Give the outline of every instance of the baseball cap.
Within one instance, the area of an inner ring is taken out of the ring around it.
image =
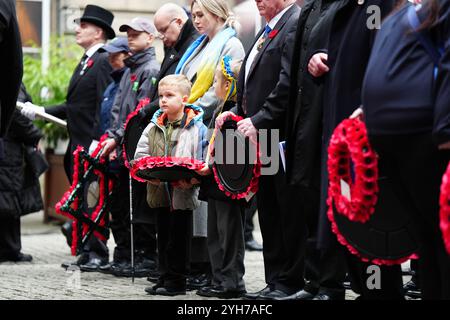
[[[100,50],[105,51],[109,53],[126,52],[130,52],[130,49],[128,45],[128,41],[126,37],[116,37],[107,44],[103,46]]]
[[[139,17],[135,17],[130,23],[121,25],[119,29],[121,32],[125,32],[130,28],[137,31],[145,32],[150,34],[154,34],[156,33],[156,29],[153,23],[147,19]]]

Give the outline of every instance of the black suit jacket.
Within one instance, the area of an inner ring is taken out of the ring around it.
[[[290,68],[281,64],[290,64],[289,58],[293,49],[293,42],[295,35],[297,23],[301,9],[295,3],[282,17],[273,29],[272,34],[276,33],[274,37],[269,36],[265,41],[262,48],[255,58],[249,73],[246,85],[245,82],[245,67],[251,48],[247,53],[242,66],[238,82],[238,87],[237,100],[238,106],[237,113],[242,116],[251,117],[252,122],[257,129],[272,128],[281,129],[280,137],[284,136],[283,129],[284,123],[285,105],[271,104],[270,100],[277,95],[277,99],[283,99],[287,100],[287,90],[280,87],[290,85],[287,83],[280,83],[280,72],[289,72]],[[264,29],[257,34],[254,45],[264,31]],[[285,92],[286,98],[282,98],[278,92]],[[283,60],[282,56],[288,58]]]
[[[99,120],[100,106],[103,99],[103,94],[112,79],[110,75],[112,69],[108,61],[108,52],[97,52],[90,58],[93,62],[91,67],[86,68],[84,74],[80,76],[81,66],[78,65],[73,74],[69,85],[65,104],[46,108],[46,112],[57,117],[67,120],[70,141],[69,152],[73,152],[78,144],[88,149],[92,139],[98,139],[100,131],[99,126]]]
[[[182,57],[190,45],[197,39],[199,35],[197,31],[194,27],[192,22],[189,18],[185,24],[180,34],[179,39],[173,48],[165,48],[165,54],[164,59],[162,63],[160,71],[157,78],[156,84],[152,88],[149,95],[151,101],[149,105],[145,106],[146,114],[152,114],[159,109],[158,84],[161,79],[168,75],[174,74],[179,61]]]
[[[0,88],[0,138],[6,134],[11,118],[16,107],[16,103],[21,82],[23,70],[21,41],[16,16],[15,5],[15,1],[11,0],[1,0],[0,3]]]

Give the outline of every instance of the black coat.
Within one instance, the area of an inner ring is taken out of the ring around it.
[[[179,61],[185,52],[192,43],[197,39],[199,35],[197,31],[194,27],[192,21],[188,19],[182,29],[179,38],[174,47],[171,48],[167,47],[165,49],[165,53],[163,62],[155,84],[152,88],[149,95],[151,101],[149,105],[145,106],[145,112],[150,119],[154,112],[159,109],[158,83],[161,79],[168,75],[174,74]]]
[[[31,170],[26,161],[24,152],[26,146],[36,146],[43,133],[27,118],[21,115],[20,111],[16,110],[13,114],[10,128],[4,140],[4,146],[5,156],[3,160],[0,159],[0,219],[3,217],[18,217],[25,214],[40,211],[43,207],[43,203],[40,188],[39,181]]]
[[[286,105],[282,103],[271,102],[275,96],[277,101],[282,101],[283,99],[278,92],[287,92],[285,85],[290,85],[287,83],[279,83],[281,70],[289,70],[290,61],[290,54],[296,30],[297,22],[300,13],[300,9],[295,3],[282,17],[273,29],[277,34],[272,37],[268,37],[265,41],[260,51],[255,58],[249,73],[246,85],[245,82],[245,66],[251,50],[249,50],[243,62],[238,82],[237,95],[237,114],[246,117],[251,117],[252,122],[257,129],[266,129],[275,128],[281,130],[280,135],[283,140],[284,133],[284,114]],[[265,30],[263,28],[256,37],[255,42]],[[282,56],[289,57],[288,59],[282,60]]]
[[[319,1],[311,1],[306,3],[299,18],[290,73],[289,84],[289,98],[287,104],[288,108],[286,120],[286,177],[289,184],[303,187],[319,189],[320,181],[320,158],[322,126],[321,122],[324,82],[327,76],[315,78],[310,75],[307,69],[308,62],[313,55],[318,52],[327,52],[331,27],[334,17],[344,1],[322,1],[322,8]],[[323,14],[317,15],[321,10]]]
[[[372,5],[379,6],[383,18],[394,9],[395,0],[366,0],[363,5],[358,5],[356,1],[345,0],[342,7],[336,15],[331,34],[328,51],[330,72],[326,80],[323,107],[324,111],[323,116],[322,148],[321,195],[321,203],[319,225],[319,247],[326,247],[331,234],[329,222],[326,213],[327,208],[326,204],[328,180],[326,163],[327,159],[329,141],[334,130],[341,121],[349,117],[354,110],[362,104],[361,92],[364,76],[377,30],[369,30],[366,26],[368,16],[367,8]]]
[[[73,163],[72,154],[78,145],[83,146],[87,151],[93,139],[98,139],[100,131],[100,106],[103,99],[103,93],[112,80],[110,75],[112,68],[108,61],[108,53],[96,51],[90,59],[93,62],[91,67],[86,68],[84,74],[80,76],[81,65],[78,65],[73,74],[69,85],[65,103],[61,105],[46,108],[46,112],[59,118],[63,119],[67,119],[67,123],[70,141],[65,158],[65,168],[70,181],[73,168]]]
[[[12,115],[16,107],[18,93],[22,78],[23,69],[21,40],[16,17],[15,5],[15,1],[11,0],[2,0],[0,3],[0,71],[1,75],[0,80],[0,139],[6,134]]]

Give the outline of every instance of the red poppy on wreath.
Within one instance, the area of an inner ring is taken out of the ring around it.
[[[440,227],[445,247],[448,253],[450,254],[450,164],[449,164],[444,175],[443,174],[442,182],[440,190]]]
[[[133,84],[137,79],[137,78],[136,74],[131,74],[130,79]]]
[[[364,223],[368,220],[373,213],[378,199],[378,160],[377,155],[370,145],[368,140],[366,127],[364,123],[358,119],[346,119],[336,128],[331,138],[328,150],[328,168],[329,180],[328,199],[327,201],[331,211],[333,202],[338,212],[352,221]],[[342,190],[343,185],[350,190]],[[352,167],[354,174],[354,179],[352,179]]]
[[[276,30],[272,30],[269,34],[269,39],[272,39],[278,34],[279,30],[275,29]]]
[[[91,59],[89,59],[86,64],[87,68],[91,68],[94,63],[95,62]]]

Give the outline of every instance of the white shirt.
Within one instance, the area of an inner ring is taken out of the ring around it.
[[[98,50],[99,49],[104,46],[104,43],[99,43],[95,45],[88,49],[85,53],[87,55],[87,59],[88,59],[94,55]]]
[[[246,62],[245,69],[245,81],[246,83],[249,73],[250,69],[256,56],[259,52],[257,48],[261,38],[263,37],[264,33],[262,33],[260,37],[257,40],[250,53]],[[268,26],[273,30],[274,29],[276,25],[282,17],[295,3],[293,3],[280,12],[265,25]]]

